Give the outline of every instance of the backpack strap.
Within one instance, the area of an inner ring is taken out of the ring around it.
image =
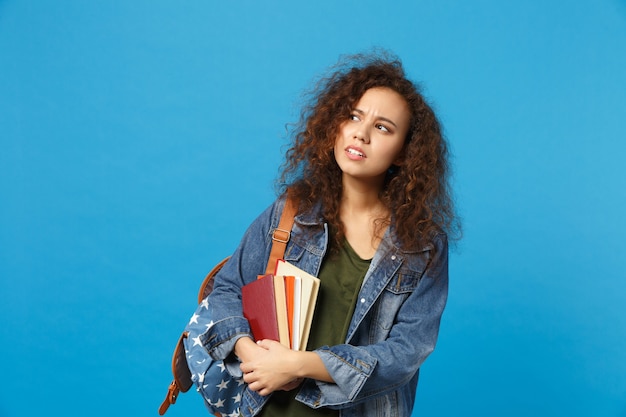
[[[200,287],[198,294],[198,304],[201,304],[204,299],[212,292],[214,286],[214,282],[213,278],[221,269],[224,265],[230,258],[230,255],[218,263],[205,277],[203,282]]]
[[[283,258],[286,246],[290,238],[291,231],[294,221],[294,217],[297,213],[297,205],[293,199],[287,196],[285,203],[278,226],[272,233],[272,246],[266,269],[265,274],[273,274],[275,270],[276,264],[279,259]]]
[[[180,392],[187,392],[193,384],[191,378],[191,373],[189,369],[183,340],[188,337],[188,332],[186,331],[181,334],[173,354],[172,361],[172,373],[174,377],[168,388],[167,394],[158,411],[160,415],[164,415],[170,405],[175,403]]]

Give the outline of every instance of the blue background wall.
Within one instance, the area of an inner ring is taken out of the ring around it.
[[[451,259],[451,291],[437,349],[424,366],[414,416],[626,416],[626,168],[626,2],[613,0],[499,2],[494,0],[377,2],[371,1],[260,2],[252,1],[0,1],[0,372],[5,383],[0,393],[0,416],[46,415],[154,416],[170,380],[169,362],[175,341],[191,313],[198,284],[210,267],[234,248],[248,223],[274,199],[273,185],[285,141],[285,124],[296,119],[300,92],[341,54],[357,52],[374,45],[390,48],[402,57],[411,77],[423,83],[425,94],[437,109],[454,153],[455,187],[466,235]],[[200,397],[188,392],[167,414],[172,416],[206,415]]]

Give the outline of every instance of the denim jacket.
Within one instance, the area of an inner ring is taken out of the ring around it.
[[[340,416],[410,416],[414,402],[420,366],[435,347],[440,320],[446,302],[448,285],[448,250],[446,234],[440,233],[426,246],[416,251],[403,251],[395,238],[394,229],[391,225],[379,246],[364,279],[344,344],[322,347],[316,350],[334,381],[330,383],[308,379],[298,388],[297,399],[313,408],[328,407],[340,410]],[[238,361],[233,352],[235,341],[244,336],[251,336],[250,326],[242,314],[241,299],[241,287],[264,273],[272,242],[272,232],[277,226],[285,201],[279,198],[251,224],[233,255],[216,277],[207,312],[215,323],[201,338],[206,350],[215,360],[224,360],[231,375],[242,376]],[[296,216],[284,258],[307,272],[317,276],[328,245],[328,229],[318,210]],[[242,416],[254,416],[259,412],[269,397],[264,397],[246,388],[241,405]]]

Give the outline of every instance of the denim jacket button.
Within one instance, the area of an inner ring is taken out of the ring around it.
[[[365,303],[366,299],[365,301],[365,298],[361,298],[360,302],[363,303]]]
[[[391,258],[391,260],[396,260],[396,255],[392,255]]]

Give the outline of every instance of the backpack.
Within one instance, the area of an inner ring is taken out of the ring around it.
[[[239,416],[239,406],[245,386],[243,379],[235,378],[227,371],[223,362],[214,360],[208,353],[200,341],[199,336],[207,331],[212,324],[204,309],[208,309],[208,297],[213,289],[215,276],[231,257],[227,257],[220,262],[207,274],[200,287],[198,294],[198,306],[178,340],[172,356],[172,369],[173,379],[169,386],[167,394],[158,411],[160,415],[164,415],[170,405],[175,403],[180,392],[186,392],[194,385],[203,398],[206,406],[210,413],[218,417]],[[287,198],[278,226],[272,233],[272,246],[265,273],[272,273],[277,260],[283,257],[286,245],[289,240],[294,216],[297,211],[297,207],[291,198]]]

